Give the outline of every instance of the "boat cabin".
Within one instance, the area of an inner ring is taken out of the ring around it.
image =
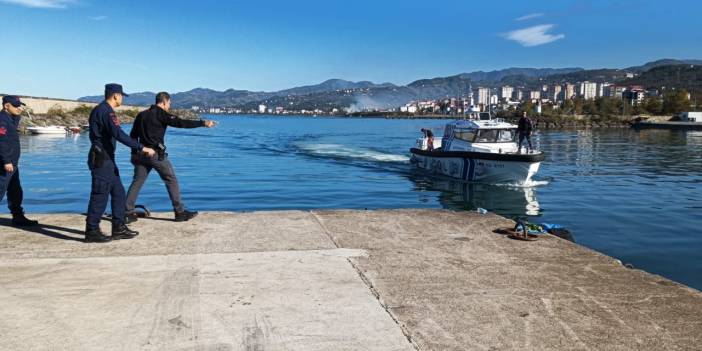
[[[498,119],[493,119],[489,120],[460,120],[446,125],[441,147],[443,151],[466,151],[496,153],[512,153],[517,152],[516,135],[517,126]]]

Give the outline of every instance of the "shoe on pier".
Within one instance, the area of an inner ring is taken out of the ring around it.
[[[175,212],[175,221],[178,222],[184,222],[189,220],[197,216],[199,212],[195,211],[191,211],[185,210],[181,212]]]

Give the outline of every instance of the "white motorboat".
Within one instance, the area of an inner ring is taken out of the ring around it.
[[[433,140],[433,146],[429,146],[430,139],[426,136],[417,140],[417,146],[409,150],[412,154],[411,162],[418,167],[434,173],[466,181],[473,181],[506,184],[524,185],[529,183],[538,170],[541,162],[545,159],[543,152],[531,150],[527,153],[520,153],[516,142],[517,126],[498,119],[492,119],[489,113],[474,114],[472,119],[454,121],[447,124],[442,138],[438,140]]]
[[[34,127],[28,127],[27,129],[31,134],[38,135],[50,134],[55,135],[63,134],[64,136],[67,132],[67,131],[66,127],[60,126],[36,126]]]

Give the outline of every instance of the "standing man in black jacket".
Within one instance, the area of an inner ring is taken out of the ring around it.
[[[193,128],[204,127],[211,128],[215,125],[214,121],[206,120],[186,120],[169,113],[171,102],[170,95],[166,92],[160,92],[156,96],[154,105],[138,114],[134,122],[130,136],[146,146],[151,147],[157,151],[157,156],[151,157],[141,155],[135,152],[132,155],[132,162],[135,166],[133,180],[128,191],[126,204],[127,222],[137,221],[137,217],[134,211],[138,194],[151,170],[155,169],[165,184],[175,212],[175,220],[179,222],[189,220],[196,216],[198,212],[186,210],[182,202],[179,185],[172,165],[168,158],[164,138],[167,127],[184,128]]]
[[[532,145],[531,138],[533,127],[533,123],[528,117],[527,111],[524,111],[522,116],[518,122],[518,130],[517,128],[518,136],[518,153],[521,153],[522,145],[525,138],[528,142],[527,153],[530,153],[533,149]]]

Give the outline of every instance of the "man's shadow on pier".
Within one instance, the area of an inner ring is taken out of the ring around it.
[[[21,227],[13,226],[11,219],[5,218],[0,218],[0,226],[13,228],[14,229],[43,235],[57,239],[75,241],[83,242],[84,232],[79,230],[64,227],[41,223],[35,226]],[[66,234],[76,234],[81,237],[75,237]]]

